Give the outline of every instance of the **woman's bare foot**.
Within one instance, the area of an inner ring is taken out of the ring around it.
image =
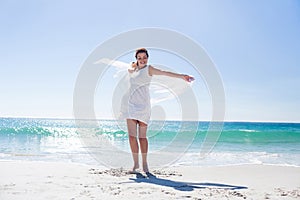
[[[143,171],[146,173],[150,172],[149,171],[148,165],[149,164],[145,163],[143,165]]]
[[[137,164],[133,166],[132,170],[129,171],[129,173],[136,174],[137,172],[138,167],[139,169],[139,165]]]

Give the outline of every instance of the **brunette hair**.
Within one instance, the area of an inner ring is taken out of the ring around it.
[[[144,53],[148,56],[146,57],[149,57],[148,52],[145,48],[140,48],[138,49],[137,49],[135,54],[135,58],[137,58],[137,55],[140,53]]]

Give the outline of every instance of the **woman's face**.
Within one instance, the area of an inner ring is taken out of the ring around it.
[[[137,60],[139,68],[140,67],[144,67],[146,64],[147,66],[148,58],[147,56],[146,53],[138,53],[137,56]]]

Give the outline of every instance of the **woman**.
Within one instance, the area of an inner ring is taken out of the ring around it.
[[[194,81],[194,78],[188,75],[173,73],[174,72],[163,71],[154,67],[150,65],[147,65],[149,56],[147,51],[144,47],[140,49],[137,49],[135,54],[136,62],[132,62],[131,69],[128,70],[130,77],[130,86],[127,111],[126,118],[127,122],[127,126],[129,137],[129,141],[133,158],[134,164],[131,172],[136,174],[136,171],[139,167],[139,146],[142,154],[142,166],[145,173],[149,172],[147,161],[148,145],[148,141],[146,136],[147,130],[147,125],[149,121],[151,108],[150,101],[149,87],[152,75],[162,75],[176,78],[180,78],[188,82]]]

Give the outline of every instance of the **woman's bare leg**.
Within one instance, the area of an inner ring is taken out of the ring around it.
[[[135,172],[139,167],[139,159],[138,155],[139,151],[139,148],[137,140],[137,121],[132,119],[127,119],[127,124],[129,139],[130,146],[133,158],[134,164],[132,171]]]
[[[139,122],[139,141],[142,155],[143,171],[145,172],[149,172],[147,160],[148,146],[148,141],[146,136],[147,130],[147,124],[143,123],[144,122]]]

